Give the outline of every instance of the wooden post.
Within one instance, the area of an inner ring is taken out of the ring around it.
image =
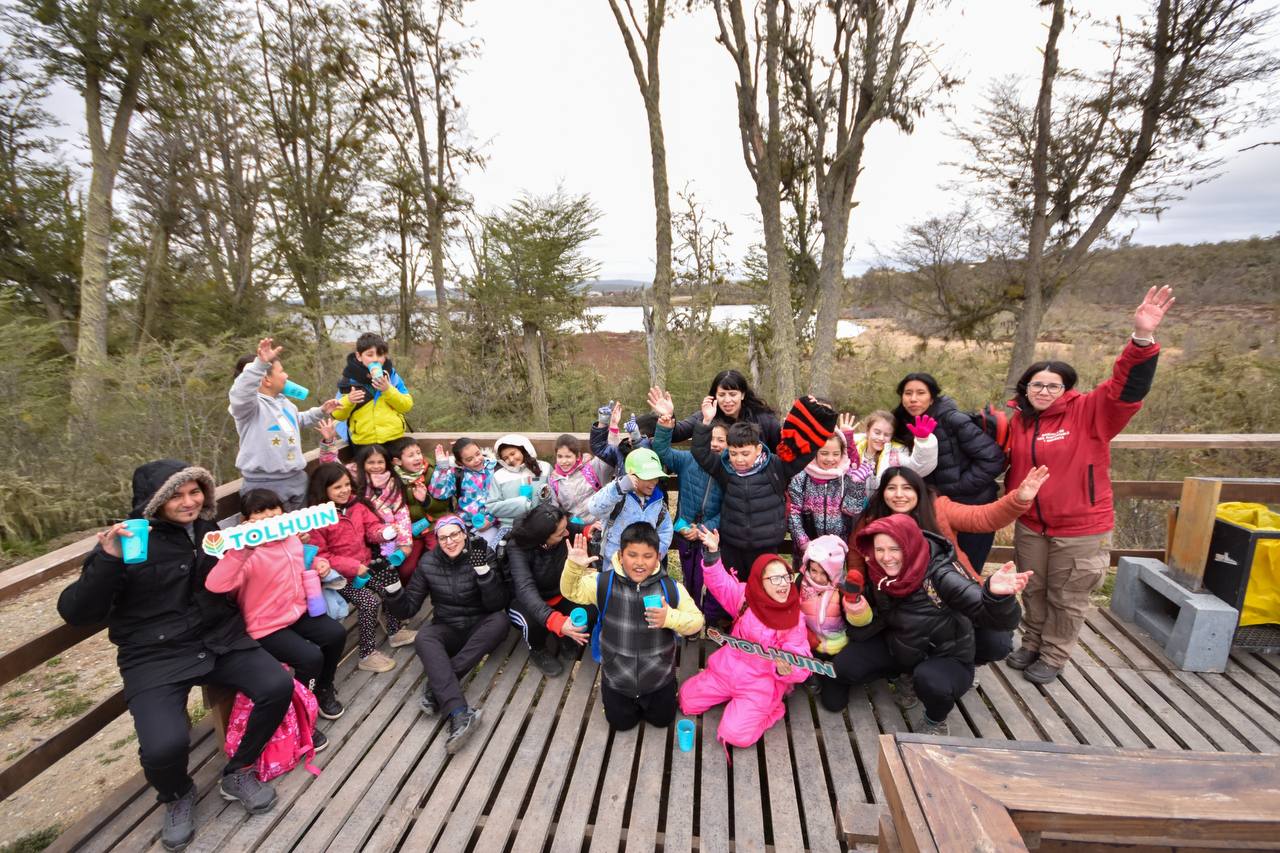
[[[1193,591],[1201,588],[1223,482],[1217,478],[1189,477],[1184,480],[1177,518],[1168,550],[1168,562],[1171,577]]]

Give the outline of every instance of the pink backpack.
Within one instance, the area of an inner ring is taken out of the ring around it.
[[[312,737],[318,712],[318,704],[312,692],[295,679],[291,703],[283,719],[254,765],[260,780],[265,782],[287,773],[302,759],[307,770],[318,777],[321,771],[312,764],[314,753]],[[228,757],[233,756],[240,745],[253,704],[247,696],[237,692],[227,726],[224,748]]]

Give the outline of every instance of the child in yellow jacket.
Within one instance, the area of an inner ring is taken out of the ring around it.
[[[590,564],[600,558],[588,556],[586,538],[580,534],[573,539],[561,578],[561,593],[576,604],[595,605],[600,613],[592,643],[593,654],[602,665],[601,699],[608,722],[616,730],[628,730],[643,721],[662,728],[669,725],[676,715],[676,635],[688,637],[700,632],[705,619],[682,584],[669,577],[659,556],[660,544],[657,532],[648,522],[636,521],[624,530],[609,572],[591,571]]]
[[[402,437],[406,431],[406,416],[413,406],[413,399],[390,360],[386,341],[374,333],[363,333],[357,341],[354,352],[349,353],[338,387],[343,395],[332,415],[335,420],[347,422],[349,441],[352,445],[386,444]]]

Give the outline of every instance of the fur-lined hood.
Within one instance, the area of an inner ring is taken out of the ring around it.
[[[204,468],[173,459],[161,459],[146,463],[135,470],[133,476],[133,510],[131,517],[155,520],[162,506],[185,484],[192,481],[198,482],[204,494],[205,501],[199,517],[211,521],[216,517],[215,481],[213,475]]]

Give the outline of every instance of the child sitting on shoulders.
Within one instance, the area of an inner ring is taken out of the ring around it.
[[[436,444],[434,451],[436,466],[429,485],[430,494],[441,501],[453,500],[469,531],[481,536],[490,545],[496,543],[499,530],[496,520],[487,507],[489,488],[497,466],[495,459],[487,457],[475,441],[465,436],[456,440],[451,447],[451,455],[446,455],[442,445]]]
[[[338,387],[343,395],[333,417],[348,424],[350,445],[385,444],[403,436],[406,431],[406,416],[413,406],[413,399],[389,358],[387,341],[373,333],[364,333],[357,340],[354,352],[349,353]]]
[[[509,434],[497,439],[494,449],[499,462],[490,481],[486,502],[487,511],[494,516],[501,528],[510,529],[534,507],[551,495],[548,483],[549,470],[546,464],[537,459],[532,443],[523,435]]]
[[[800,582],[800,606],[805,619],[811,649],[818,655],[833,656],[847,645],[846,622],[859,628],[870,622],[872,613],[863,596],[850,594],[841,588],[841,581],[846,575],[847,542],[833,535],[824,535],[812,540],[803,554]],[[849,579],[862,577],[858,574]]]
[[[872,468],[870,460],[862,462],[851,442],[854,419],[852,415],[840,414],[838,427],[807,466],[793,477],[788,488],[788,523],[793,545],[793,565],[799,566],[801,556],[812,540],[828,534],[846,540],[852,530],[854,521],[867,505],[868,496],[865,481]]]
[[[601,700],[608,723],[616,730],[629,730],[643,721],[659,727],[669,726],[676,714],[676,636],[693,636],[704,626],[704,618],[682,585],[668,577],[659,555],[658,533],[646,522],[634,522],[621,533],[621,547],[609,565],[597,573],[588,567],[599,558],[588,556],[586,536],[577,534],[568,553],[560,583],[561,594],[577,604],[597,606],[598,614],[592,652],[602,664]]]
[[[624,425],[621,421],[622,407],[620,402],[612,401],[598,409],[598,420],[593,424],[589,434],[589,447],[593,455],[616,473],[620,471],[627,456],[633,449],[650,448],[656,426],[657,416],[652,414],[633,415]]]
[[[612,469],[595,458],[588,459],[584,457],[580,441],[574,435],[565,433],[557,438],[555,446],[555,464],[550,473],[551,502],[572,518],[584,524],[589,524],[595,520],[588,510],[588,501],[613,475]]]
[[[334,677],[345,646],[347,630],[329,615],[309,616],[303,574],[314,569],[319,575],[327,571],[327,563],[317,558],[309,569],[305,567],[303,542],[296,533],[284,539],[225,552],[204,580],[209,592],[233,594],[243,615],[248,635],[279,661],[292,667],[296,679],[314,692],[322,718],[334,720],[345,711],[335,692]],[[273,491],[253,488],[241,496],[241,515],[248,523],[283,514],[283,500]],[[313,734],[313,744],[317,752],[326,746],[326,736],[317,729]]]

